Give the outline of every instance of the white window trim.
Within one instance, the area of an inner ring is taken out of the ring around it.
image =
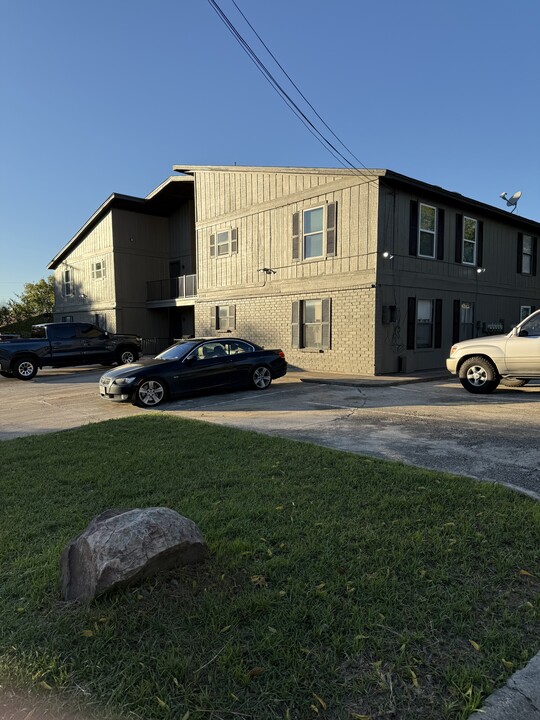
[[[216,305],[215,311],[216,323],[216,331],[221,332],[226,332],[231,331],[236,329],[236,306],[229,304],[227,305]],[[227,310],[227,315],[225,320],[226,326],[221,327],[220,320],[220,316],[219,309],[226,306]]]
[[[301,237],[302,241],[302,259],[308,262],[323,259],[326,257],[325,249],[326,247],[326,223],[327,205],[323,204],[312,207],[306,208],[302,210],[302,233]],[[322,231],[306,233],[304,229],[305,227],[305,214],[320,209],[323,211],[322,226]],[[322,234],[322,254],[315,256],[315,255],[307,257],[305,253],[305,247],[306,237],[313,235],[319,234],[319,232]]]
[[[67,268],[62,271],[62,294],[65,298],[74,296],[73,287],[72,270],[69,268]],[[66,275],[68,279],[66,281]],[[69,286],[69,292],[67,289]]]
[[[418,220],[418,237],[417,244],[418,250],[418,257],[432,259],[436,259],[437,243],[438,210],[435,206],[431,206],[425,203],[419,203]],[[425,207],[434,210],[435,216],[435,227],[433,231],[423,229],[421,225],[422,219],[422,208]],[[432,245],[433,251],[431,255],[422,254],[420,251],[421,245],[421,233],[428,233],[432,235],[433,244]]]
[[[478,220],[467,216],[463,216],[462,244],[462,264],[472,266],[476,266],[477,262],[478,246]],[[465,228],[467,220],[474,222],[475,226],[474,253],[473,261],[467,261],[463,258],[465,258],[465,243],[473,243],[473,241],[465,239]]]
[[[523,234],[523,241],[521,263],[521,274],[528,275],[532,275],[533,263],[533,236]],[[525,246],[526,239],[530,242],[530,247],[528,251],[526,251]],[[529,269],[525,271],[525,258],[529,259],[528,266],[529,264]]]
[[[103,280],[106,276],[106,265],[104,260],[100,260],[92,263],[91,271],[91,275],[92,279],[97,280]],[[97,267],[99,264],[99,270]],[[98,274],[99,271],[99,275]]]
[[[415,348],[421,351],[426,350],[433,350],[435,342],[435,301],[432,299],[419,298],[416,303],[415,334]],[[418,346],[418,328],[420,324],[430,325],[431,330],[430,337],[430,346]],[[430,303],[430,321],[421,321],[418,316],[419,314],[420,303]]]

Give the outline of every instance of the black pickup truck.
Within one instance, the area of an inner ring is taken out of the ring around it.
[[[92,324],[75,322],[71,323],[46,323],[32,326],[32,338],[19,338],[0,341],[0,375],[9,378],[13,377],[23,380],[30,380],[35,376],[39,368],[46,366],[58,367],[97,364],[124,364],[136,361],[141,353],[142,339],[136,335],[112,334]]]

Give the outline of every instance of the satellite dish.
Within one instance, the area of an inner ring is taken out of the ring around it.
[[[499,197],[506,201],[507,206],[512,207],[512,213],[516,209],[517,203],[523,193],[520,191],[516,191],[509,199],[507,196],[507,192],[502,192]]]

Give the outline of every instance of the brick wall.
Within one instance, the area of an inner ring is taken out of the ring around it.
[[[306,370],[352,374],[374,375],[375,341],[374,329],[375,313],[375,288],[359,288],[301,294],[247,298],[229,298],[219,304],[234,304],[236,308],[236,329],[232,334],[252,341],[266,347],[279,347],[283,350],[290,365]],[[331,348],[322,352],[292,348],[292,333],[291,329],[292,303],[297,300],[322,299],[330,297],[332,301],[331,320]],[[202,302],[195,305],[195,331],[197,336],[219,335],[212,323],[215,312],[216,302]]]

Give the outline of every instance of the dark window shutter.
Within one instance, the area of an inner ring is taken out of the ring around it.
[[[477,228],[477,252],[476,256],[477,258],[477,266],[482,268],[483,262],[483,255],[484,233],[484,221],[478,221]]]
[[[300,213],[295,211],[292,218],[292,260],[299,260],[300,258]]]
[[[292,332],[291,343],[293,348],[300,348],[300,301],[294,301],[292,304],[292,311],[291,328]]]
[[[417,256],[418,246],[418,214],[419,212],[418,201],[412,200],[410,202],[409,235],[409,255]]]
[[[456,214],[456,220],[455,243],[455,263],[462,263],[462,254],[463,232],[463,216],[460,214]]]
[[[327,298],[322,300],[322,347],[326,349],[330,349],[331,345],[331,298]]]
[[[434,348],[441,348],[442,344],[442,299],[435,299],[435,314],[434,337]]]
[[[210,257],[215,257],[215,234],[211,234],[210,237]]]
[[[438,208],[437,211],[437,247],[436,256],[438,260],[444,260],[444,233],[445,213],[444,209]]]
[[[532,265],[531,272],[533,276],[536,276],[537,270],[537,253],[538,239],[537,237],[533,237],[532,244]]]
[[[231,231],[231,239],[230,250],[231,254],[233,253],[237,253],[238,249],[238,232],[237,228],[232,228]]]
[[[327,210],[327,225],[326,242],[327,246],[326,253],[329,256],[336,256],[336,244],[337,222],[337,202],[328,203]]]
[[[518,233],[517,252],[517,273],[523,273],[523,233]]]
[[[408,299],[407,324],[407,349],[414,349],[415,345],[415,338],[416,316],[416,298],[410,296]]]
[[[215,331],[215,330],[219,329],[219,306],[214,306],[214,307],[211,311],[211,329]]]
[[[453,319],[452,340],[452,344],[459,342],[460,337],[460,312],[461,300],[454,300],[453,305]]]

